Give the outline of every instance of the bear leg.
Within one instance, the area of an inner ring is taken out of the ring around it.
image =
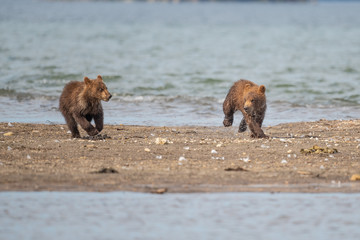
[[[266,136],[260,126],[255,120],[248,116],[244,117],[246,118],[247,125],[248,125],[252,133],[251,136],[253,138],[268,138],[268,136]]]
[[[243,119],[242,117],[241,123],[240,123],[238,132],[240,133],[245,132],[247,128],[247,124],[244,117]]]
[[[104,118],[103,113],[101,113],[95,116],[94,117],[95,124],[96,128],[98,131],[99,132],[101,132],[103,128],[103,122]]]
[[[234,110],[233,106],[231,105],[230,98],[229,93],[224,101],[223,106],[223,111],[225,115],[224,122],[223,120],[223,125],[226,127],[232,126],[234,118],[233,116],[235,111]]]
[[[80,134],[78,128],[77,129],[77,124],[75,120],[72,116],[65,116],[65,118],[67,125],[69,129],[72,134],[72,138],[80,138]]]
[[[97,129],[93,126],[91,124],[86,118],[82,116],[76,116],[78,115],[74,116],[76,121],[89,135],[90,136],[94,136],[98,134],[99,133]]]

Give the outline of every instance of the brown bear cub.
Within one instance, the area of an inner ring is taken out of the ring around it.
[[[243,132],[246,131],[248,125],[252,133],[250,137],[257,138],[267,138],[261,128],[265,116],[266,106],[265,86],[263,85],[259,86],[252,82],[247,80],[240,80],[236,82],[230,89],[223,104],[223,109],[225,116],[223,123],[226,128],[232,125],[234,117],[233,116],[236,111],[239,110],[242,112],[243,116],[239,128],[239,132]]]
[[[95,79],[91,80],[87,77],[84,77],[84,82],[72,81],[65,86],[59,100],[59,108],[64,117],[73,138],[80,138],[80,134],[76,124],[79,124],[90,136],[94,136],[103,130],[103,120],[104,118],[101,100],[105,101],[109,101],[112,96],[109,92],[100,75]],[[94,119],[96,128],[91,123],[92,119]]]

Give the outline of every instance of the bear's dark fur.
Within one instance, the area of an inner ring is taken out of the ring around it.
[[[103,122],[104,116],[101,101],[109,101],[112,96],[109,92],[100,75],[95,79],[91,80],[87,77],[84,77],[84,82],[73,81],[65,85],[59,101],[59,109],[64,117],[73,138],[80,138],[80,134],[76,124],[78,124],[91,136],[97,135],[103,128]],[[92,119],[94,119],[96,128],[91,123]]]
[[[248,125],[252,133],[250,137],[259,138],[267,138],[261,128],[265,116],[266,106],[265,86],[263,85],[259,86],[252,82],[247,80],[240,80],[236,82],[230,89],[223,104],[223,109],[225,116],[223,123],[225,127],[231,126],[233,122],[233,116],[236,111],[239,110],[242,112],[243,116],[239,128],[239,132],[243,132],[246,131]]]

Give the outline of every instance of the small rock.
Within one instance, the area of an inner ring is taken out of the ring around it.
[[[145,148],[144,150],[145,152],[149,152],[152,151],[148,148]]]
[[[186,146],[182,149],[187,150],[191,149],[189,148],[191,147]]]
[[[13,149],[9,146],[7,146],[7,150],[10,151]]]
[[[214,148],[212,151],[211,149],[211,154],[217,154],[218,153]]]
[[[10,122],[8,122],[8,126],[11,127],[13,127],[13,124]]]
[[[93,144],[88,144],[90,145],[84,145],[84,147],[89,148],[95,148],[97,147]]]
[[[284,159],[280,162],[283,164],[287,164],[288,162]]]
[[[31,156],[29,155],[27,155],[27,159],[31,159]]]
[[[160,155],[156,156],[156,159],[162,159],[162,157],[163,156]]]
[[[263,144],[262,143],[261,148],[264,148],[267,149],[271,147]]]
[[[184,156],[180,156],[182,157],[179,157],[179,161],[186,161],[186,158]]]
[[[6,132],[8,133],[4,133],[3,136],[12,136],[13,134],[13,132]]]

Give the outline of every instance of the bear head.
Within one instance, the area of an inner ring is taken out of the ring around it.
[[[259,86],[251,86],[250,84],[246,84],[245,86],[244,97],[244,110],[247,114],[252,115],[254,115],[257,110],[265,109],[266,105],[266,101],[265,92],[266,89],[264,85]]]
[[[97,78],[97,79],[90,80],[88,77],[84,77],[84,81],[86,88],[87,93],[92,97],[96,99],[105,101],[109,101],[112,96],[109,92],[107,88],[107,87],[103,81],[102,77],[99,74]]]

